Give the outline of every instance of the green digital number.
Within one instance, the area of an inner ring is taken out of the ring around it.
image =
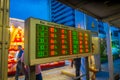
[[[57,32],[57,30],[58,29],[54,28],[54,32]]]
[[[40,32],[40,37],[44,37],[44,32]]]
[[[73,44],[78,44],[78,41],[73,41]]]
[[[73,53],[76,54],[77,54],[77,50],[73,50]]]
[[[77,33],[78,32],[74,31],[73,30],[72,35],[77,35]]]
[[[57,46],[55,46],[55,49],[57,49]]]
[[[44,38],[40,38],[40,43],[44,43]]]
[[[73,36],[73,39],[76,40],[79,38],[77,36]]]
[[[57,43],[57,41],[56,39],[54,43]]]
[[[56,39],[57,35],[57,34],[55,34],[54,36]]]
[[[45,46],[44,45],[40,45],[40,50],[45,50]]]

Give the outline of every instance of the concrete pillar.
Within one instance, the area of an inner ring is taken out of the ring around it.
[[[10,34],[9,27],[9,0],[0,0],[0,80],[7,80],[8,65],[8,55],[9,41],[9,32]]]
[[[114,71],[113,66],[113,61],[112,50],[111,37],[110,28],[109,24],[106,24],[105,22],[106,30],[106,36],[107,46],[107,50],[108,60],[109,74],[109,80],[114,80],[114,74],[113,76]]]

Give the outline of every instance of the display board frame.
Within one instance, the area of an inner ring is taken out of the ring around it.
[[[69,28],[70,30],[83,31],[87,31],[90,35],[90,41],[89,41],[91,45],[92,40],[91,33],[91,32],[87,30],[84,30],[68,26],[60,25],[62,24],[57,24],[52,22],[48,22],[43,20],[41,20],[34,18],[30,18],[26,20],[25,23],[25,31],[24,29],[25,37],[25,45],[24,43],[25,49],[25,57],[24,55],[25,59],[25,64],[33,66],[31,65],[33,65],[45,63],[51,62],[64,60],[76,58],[89,56],[94,54],[91,52],[91,48],[90,46],[90,51],[89,53],[77,54],[68,55],[62,56],[49,57],[45,58],[36,58],[35,51],[36,53],[36,45],[35,47],[36,41],[36,36],[35,38],[36,34],[36,31],[35,33],[36,27],[35,28],[36,24],[42,24],[46,25],[51,26],[62,28],[68,29]]]
[[[100,43],[99,45],[100,42],[98,37],[92,37],[92,42],[94,45],[94,52],[92,53],[96,54],[100,54]]]

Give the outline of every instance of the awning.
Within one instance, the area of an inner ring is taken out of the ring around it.
[[[120,4],[119,0],[118,2],[111,0],[95,1],[97,0],[57,0],[73,8],[81,11],[89,15],[105,22],[109,22],[111,26],[112,25],[120,28]]]

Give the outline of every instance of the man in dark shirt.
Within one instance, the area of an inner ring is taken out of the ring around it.
[[[71,66],[73,67],[73,63],[75,65],[75,69],[76,77],[79,77],[80,75],[80,70],[81,62],[81,58],[75,58],[72,62]],[[80,78],[76,79],[79,80],[80,80]]]
[[[21,73],[24,66],[24,63],[21,62],[22,53],[23,55],[24,51],[22,50],[22,46],[20,45],[18,45],[18,48],[19,52],[17,56],[17,60],[16,71],[15,80],[18,80],[18,78],[20,74]]]
[[[80,68],[81,62],[81,58],[76,58],[75,60],[74,58],[76,72],[76,77],[80,76]],[[80,78],[76,79],[79,80],[80,80]]]

